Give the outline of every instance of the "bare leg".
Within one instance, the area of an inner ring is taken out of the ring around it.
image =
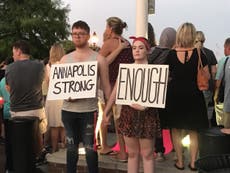
[[[154,145],[152,144],[154,144],[153,140],[147,139],[139,139],[140,143],[140,148],[143,161],[143,163],[144,173],[154,173],[154,159],[153,155],[154,149],[153,151]]]
[[[47,146],[51,146],[50,132],[50,128],[48,128],[44,135],[44,145]]]
[[[62,146],[60,147],[65,148],[66,142],[65,130],[64,127],[59,127],[60,138],[61,140]]]
[[[181,140],[182,140],[181,138],[181,134],[182,130],[181,129],[177,129],[173,128],[172,131],[172,136],[174,148],[176,152],[177,158],[178,159],[176,165],[181,168],[185,167],[184,166],[183,160],[183,156],[182,152],[183,152]]]
[[[50,128],[51,140],[52,152],[54,152],[58,151],[58,141],[59,133],[58,135],[59,131],[58,127],[52,127]]]
[[[106,153],[110,151],[111,151],[111,149],[109,145],[108,147],[107,140],[107,132],[108,128],[107,125],[101,124],[99,132],[100,132],[100,136],[101,148],[100,153]]]
[[[193,130],[189,131],[190,141],[190,166],[193,168],[195,168],[195,162],[197,158],[198,150],[198,135],[196,131],[191,131]]]
[[[128,169],[127,167],[128,173],[137,173],[139,172],[139,168],[140,152],[139,140],[135,138],[124,137],[126,145],[127,145],[128,151]]]
[[[230,134],[230,128],[223,128],[225,129],[221,129],[222,134],[223,133]]]
[[[40,156],[41,152],[42,154],[43,148],[43,135],[42,134],[38,132],[36,136],[37,139],[35,140],[37,141],[35,145],[35,154],[37,157]]]
[[[114,105],[113,109],[114,117],[115,130],[117,139],[117,143],[119,144],[120,148],[120,150],[116,157],[118,158],[116,159],[125,160],[127,159],[127,156],[126,149],[124,136],[118,133],[118,123],[120,115],[121,107],[117,107],[117,105]]]
[[[2,123],[2,135],[1,135],[4,139],[5,137],[5,129],[4,131],[5,127],[4,129],[4,123]]]
[[[117,140],[119,144],[120,148],[120,149],[117,155],[116,154],[116,158],[122,160],[126,160],[127,158],[126,148],[125,143],[124,136],[120,134],[117,134]]]
[[[100,127],[99,132],[100,138],[101,148],[100,153],[107,153],[111,151],[111,148],[108,146],[107,141],[107,129],[108,129],[107,125],[106,125],[102,123],[100,122],[102,122],[102,118],[103,112],[105,105],[101,103],[98,103],[99,107],[99,113],[98,124],[99,122],[98,126]]]

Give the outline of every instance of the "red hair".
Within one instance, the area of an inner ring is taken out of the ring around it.
[[[133,44],[137,41],[141,41],[145,46],[148,51],[150,50],[150,46],[147,39],[144,37],[138,37],[132,36],[128,38],[133,39],[133,43],[131,44]]]

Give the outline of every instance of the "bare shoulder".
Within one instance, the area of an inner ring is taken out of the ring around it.
[[[100,54],[106,57],[107,56],[116,48],[118,44],[118,40],[113,39],[109,39],[105,41],[102,46],[99,52]]]
[[[67,58],[70,57],[72,57],[75,53],[75,51],[74,51],[70,53],[65,55],[61,58],[60,63],[66,63],[67,62]]]
[[[65,55],[61,58],[60,63],[65,63],[67,58],[67,55],[69,54]]]

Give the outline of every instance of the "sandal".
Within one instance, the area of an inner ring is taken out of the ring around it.
[[[179,167],[176,162],[174,165],[175,169],[176,168],[179,170],[184,170],[186,168],[182,167]]]
[[[197,171],[197,168],[196,167],[192,167],[190,163],[189,162],[188,168],[192,171]]]
[[[105,153],[101,153],[100,151],[100,155],[116,155],[117,153],[118,152],[112,150]]]

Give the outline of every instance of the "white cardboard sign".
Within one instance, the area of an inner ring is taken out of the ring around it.
[[[90,61],[88,62],[70,63],[60,64],[56,64],[51,66],[50,76],[49,87],[48,91],[47,100],[54,100],[65,99],[72,98],[70,99],[91,98],[96,97],[97,81],[97,61]]]
[[[137,104],[148,107],[152,107],[163,108],[165,107],[167,87],[168,79],[169,69],[168,65],[160,65],[138,64],[120,64],[118,77],[117,80],[118,85],[117,86],[116,100],[116,104],[129,105],[133,104]]]

